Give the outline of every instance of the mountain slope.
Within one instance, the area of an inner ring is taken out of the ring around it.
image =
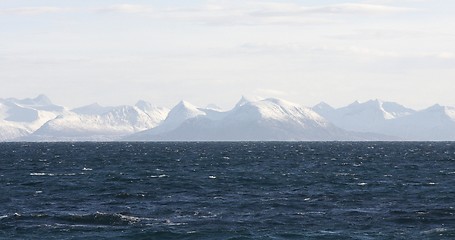
[[[13,141],[30,134],[39,128],[46,122],[67,111],[65,108],[54,104],[44,95],[41,95],[33,99],[28,98],[26,99],[18,99],[12,98],[4,99],[0,99],[0,141]]]
[[[410,115],[392,120],[393,121],[388,122],[385,133],[398,135],[404,139],[409,140],[427,141],[431,140],[442,141],[455,141],[455,108],[451,107],[443,106],[436,104],[436,105]]]
[[[191,104],[185,101],[180,101],[175,107],[170,110],[165,120],[158,126],[154,128],[137,133],[127,137],[128,140],[146,140],[153,136],[163,133],[171,131],[178,127],[184,122],[189,119],[195,118],[199,116],[203,116],[207,115],[207,113],[198,109],[198,108]]]
[[[105,110],[106,108],[94,105],[88,107],[76,109],[78,111],[68,113],[49,121],[26,139],[30,141],[109,141],[116,140],[126,135],[152,128],[158,125],[162,120],[166,111],[164,108],[157,108],[155,113],[151,107],[143,110],[135,106],[128,106],[110,107],[108,111],[101,114],[96,114],[98,110]]]

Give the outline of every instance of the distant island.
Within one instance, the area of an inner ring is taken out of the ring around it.
[[[109,107],[93,104],[74,109],[70,109],[55,104],[43,94],[35,98],[19,99],[14,98],[0,99],[0,141],[6,142],[11,141],[455,141],[455,108],[446,106],[434,105],[419,112],[396,103],[378,100],[371,100],[363,103],[355,102],[347,106],[336,109],[323,102],[313,107],[306,107],[285,100],[273,98],[254,100],[243,97],[231,110],[223,111],[213,105],[205,107],[197,107],[185,101],[181,101],[171,109],[156,106],[144,101],[139,101],[133,106],[121,106]]]

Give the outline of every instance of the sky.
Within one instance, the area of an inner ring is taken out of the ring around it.
[[[56,103],[71,107],[81,106],[97,102],[103,105],[133,104],[140,99],[148,101],[155,105],[171,107],[182,99],[199,106],[214,104],[226,109],[230,108],[243,96],[278,97],[310,107],[322,101],[339,108],[356,100],[380,99],[397,102],[416,109],[422,109],[437,103],[455,107],[455,1],[451,0],[283,0],[279,1],[223,0],[118,1],[114,0],[0,0],[0,98],[14,97],[22,98],[45,94]]]

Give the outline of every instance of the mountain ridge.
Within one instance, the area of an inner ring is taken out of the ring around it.
[[[182,100],[171,109],[156,106],[140,99],[135,105],[109,106],[102,106],[97,103],[71,109],[54,104],[46,95],[40,95],[34,98],[17,99],[13,98],[0,99],[0,141],[387,141],[391,140],[420,141],[455,141],[455,108],[436,104],[420,111],[413,110],[397,103],[375,99],[364,102],[356,101],[344,107],[335,108],[324,102],[318,104],[311,108],[279,98],[253,98],[242,96],[232,109],[222,110],[213,104],[202,107],[198,107],[186,101]]]

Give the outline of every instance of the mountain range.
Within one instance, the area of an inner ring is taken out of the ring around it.
[[[57,105],[44,95],[40,95],[35,98],[19,99],[14,98],[0,99],[0,141],[391,141],[455,141],[455,108],[446,106],[435,105],[423,110],[417,111],[393,102],[373,100],[361,103],[357,101],[345,107],[334,108],[323,102],[313,107],[306,107],[285,100],[273,98],[261,99],[248,99],[244,97],[230,110],[224,111],[212,104],[203,108],[197,107],[186,101],[181,101],[171,109],[156,106],[144,101],[139,101],[133,106],[102,106],[96,103],[73,109]]]

